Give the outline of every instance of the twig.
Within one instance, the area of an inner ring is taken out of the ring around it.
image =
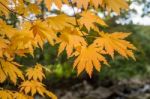
[[[22,17],[25,19],[26,19],[31,22],[33,21],[27,18],[21,14],[18,13],[13,10],[8,8],[6,5],[1,2],[0,3],[2,6],[3,6],[9,11]]]
[[[83,33],[78,22],[77,16],[73,5],[72,1],[70,0],[70,3],[74,13],[76,24],[77,26],[81,32],[86,41],[88,41],[85,34]]]

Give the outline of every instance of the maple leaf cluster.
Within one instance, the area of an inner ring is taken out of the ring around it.
[[[10,80],[15,85],[19,84],[18,79],[22,80],[19,86],[20,92],[12,91],[2,88],[0,91],[0,98],[5,99],[32,99],[36,93],[44,97],[45,96],[51,97],[53,99],[57,99],[57,97],[51,92],[47,90],[42,82],[45,77],[43,70],[43,66],[37,63],[34,67],[27,69],[25,73],[20,69],[23,66],[14,61],[16,55],[21,56],[26,56],[26,54],[30,54],[34,57],[34,49],[39,48],[43,49],[43,44],[48,43],[53,46],[59,45],[58,52],[58,57],[65,50],[68,58],[74,57],[75,59],[73,64],[73,68],[76,68],[78,75],[82,73],[85,70],[91,78],[94,67],[98,71],[100,71],[102,64],[109,65],[109,61],[105,57],[109,55],[113,60],[116,52],[122,56],[126,58],[132,57],[135,61],[135,59],[133,51],[137,48],[132,44],[129,41],[125,40],[131,33],[125,33],[121,32],[109,33],[104,32],[99,26],[108,27],[104,20],[98,16],[98,9],[102,9],[110,13],[112,11],[119,15],[122,9],[126,10],[128,9],[128,5],[125,0],[35,0],[35,2],[31,2],[30,0],[0,0],[0,16],[4,16],[6,19],[9,18],[9,14],[12,13],[16,15],[18,19],[21,18],[18,24],[15,28],[10,25],[8,25],[6,21],[0,18],[0,83],[4,83],[6,80]],[[70,16],[62,12],[61,9],[64,4],[68,5],[74,9],[74,7],[81,10],[81,12],[77,13],[74,11],[74,15]],[[58,9],[57,13],[53,12],[51,8],[54,3]],[[91,37],[93,39],[92,43],[88,43],[87,37]],[[96,36],[91,34],[91,30],[97,34]],[[30,14],[34,16],[34,19],[30,18]],[[42,3],[46,7],[41,6]],[[51,12],[54,16],[50,14]],[[49,13],[49,15],[46,14]]]

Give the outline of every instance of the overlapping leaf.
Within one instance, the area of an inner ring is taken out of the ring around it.
[[[5,7],[8,7],[9,1],[7,0],[0,0],[0,15],[3,15],[8,16],[9,14],[9,10]]]
[[[136,50],[135,46],[129,42],[125,40],[123,40],[131,34],[129,33],[116,32],[111,34],[110,34],[102,32],[99,33],[100,37],[95,40],[94,43],[98,46],[100,46],[105,49],[108,54],[111,55],[112,59],[114,57],[114,53],[115,51],[119,53],[121,55],[126,58],[131,57],[134,59],[135,59],[133,52],[133,50]]]
[[[30,2],[27,6],[24,2],[24,0],[13,0],[14,2],[14,7],[15,5],[14,10],[15,12],[21,15],[26,16],[30,15],[31,13],[34,14],[40,14],[41,12],[40,7],[38,5],[31,3]]]
[[[61,8],[63,3],[62,0],[44,0],[44,2],[46,6],[48,9],[49,10],[50,10],[53,3],[60,9]],[[42,0],[38,0],[39,4]]]
[[[83,35],[80,30],[67,28],[65,29],[62,31],[61,30],[61,34],[58,40],[58,44],[60,42],[59,50],[58,55],[64,50],[66,49],[66,50],[68,57],[70,57],[72,53],[77,46],[86,46],[87,44],[83,37],[82,38]]]
[[[108,10],[106,11],[110,11],[109,12],[113,10],[115,12],[118,14],[120,14],[120,10],[122,9],[126,9],[127,10],[128,9],[128,5],[126,1],[124,0],[103,0],[102,5],[102,6]]]
[[[14,56],[14,54],[16,54],[20,56],[25,56],[26,53],[31,53],[29,54],[33,55],[34,47],[36,47],[37,46],[36,41],[36,39],[35,41],[32,33],[33,32],[22,30],[24,31],[17,31],[13,37],[12,35],[11,41],[11,45],[10,45],[8,50],[7,51],[8,54],[6,55],[10,55],[8,57]]]
[[[0,99],[13,99],[13,93],[11,91],[7,90],[0,90]]]
[[[85,70],[89,75],[91,78],[92,72],[94,68],[94,66],[96,70],[99,71],[100,71],[101,67],[101,63],[99,62],[103,62],[103,63],[108,65],[107,61],[103,55],[101,55],[106,53],[101,49],[97,47],[93,46],[95,45],[91,45],[87,47],[82,47],[77,50],[77,52],[75,52],[75,54],[77,57],[74,62],[73,66],[75,67],[73,68],[77,68],[78,75]]]
[[[20,92],[16,92],[13,94],[13,98],[11,99],[35,99],[33,97],[26,95]]]
[[[57,99],[57,97],[53,94],[47,90],[46,89],[44,85],[40,82],[31,80],[32,81],[26,81],[22,83],[20,87],[20,91],[25,93],[26,94],[32,93],[30,94],[33,96],[37,93],[44,97],[45,94],[51,98],[53,99]]]
[[[73,0],[73,3],[76,3],[78,8],[82,8],[83,7],[85,9],[87,9],[88,6],[90,1],[92,0]]]
[[[19,69],[18,68],[19,65],[17,63],[13,62],[6,61],[2,59],[0,59],[0,83],[2,83],[7,79],[5,78],[9,77],[11,81],[15,84],[16,84],[18,77],[22,79],[23,81],[24,79],[24,77],[21,70]]]
[[[94,29],[94,30],[98,31],[98,27],[96,26],[96,22],[97,23],[103,26],[107,26],[105,22],[99,17],[93,13],[89,11],[81,13],[81,15],[82,17],[78,20],[80,25],[83,26],[85,26],[88,30],[89,32],[90,29]]]
[[[43,69],[42,66],[43,65],[38,64],[33,68],[28,68],[26,72],[26,76],[27,76],[29,81],[30,80],[32,79],[36,81],[39,80],[40,81],[44,80],[42,79],[46,77],[45,76],[42,69]]]
[[[0,57],[3,57],[3,53],[5,49],[6,50],[9,46],[7,45],[10,44],[10,41],[6,40],[7,39],[0,38]]]
[[[85,9],[87,9],[89,5],[91,5],[95,7],[96,8],[97,8],[102,4],[103,0],[73,0],[73,3],[77,3],[76,4],[78,8],[82,8],[83,7]]]
[[[37,41],[42,41],[44,44],[46,41],[47,40],[50,44],[54,45],[54,40],[56,37],[56,35],[53,30],[52,32],[52,28],[51,30],[46,23],[39,20],[37,20],[31,24],[30,22],[27,22],[24,24],[25,28],[28,28],[28,30],[32,31],[32,32],[34,36],[35,40],[38,39]],[[42,42],[39,42],[39,46],[40,44],[42,48],[42,46],[40,43]]]
[[[6,24],[6,22],[0,19],[0,35],[4,36],[8,36],[6,37],[10,38],[14,35],[17,30],[14,28],[12,28],[12,26]]]
[[[48,23],[49,27],[50,28],[56,31],[58,31],[62,30],[67,27],[73,27],[74,24],[75,26],[75,18],[74,17],[70,17],[64,14],[60,14],[60,15],[52,17],[47,18],[46,21]]]
[[[44,39],[48,40],[49,43],[53,45],[54,45],[54,41],[53,41],[55,37],[56,36],[54,32],[50,29],[49,28],[45,23],[40,21],[36,21],[31,27],[31,30],[36,38],[37,35],[41,36],[39,37],[44,40]]]
[[[0,90],[0,99],[35,99],[33,97],[25,95],[22,93],[8,90]]]
[[[95,7],[95,8],[102,7],[105,9],[105,8],[110,12],[112,10],[117,13],[120,14],[120,10],[123,9],[128,9],[128,5],[126,1],[124,0],[73,0],[73,3],[76,3],[78,8],[82,8],[82,7],[87,10],[88,6],[91,5]]]

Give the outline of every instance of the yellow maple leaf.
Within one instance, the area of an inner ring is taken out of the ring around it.
[[[50,10],[53,3],[60,9],[61,8],[63,3],[62,0],[44,0],[44,2],[46,6],[48,9],[49,10]],[[38,0],[38,4],[39,3],[43,0]]]
[[[0,0],[0,15],[5,15],[5,16],[9,16],[9,13],[10,11],[7,8],[10,8],[8,6],[9,5],[9,1],[8,0]],[[7,7],[7,8],[6,7]]]
[[[106,9],[110,12],[112,10],[118,14],[120,14],[120,10],[122,9],[126,9],[127,10],[128,9],[128,5],[126,1],[124,0],[103,0],[101,5],[105,8],[106,6]]]
[[[14,0],[14,7],[15,5],[14,10],[15,12],[21,15],[26,16],[28,15],[28,10],[26,6],[25,5],[23,0]]]
[[[30,3],[27,8],[28,8],[28,11],[35,14],[40,14],[41,12],[40,8],[37,6],[39,5],[33,4]]]
[[[26,30],[26,28],[22,30],[16,32],[14,36],[12,36],[11,41],[10,51],[14,51],[13,50],[19,55],[20,54],[23,56],[24,56],[24,53],[31,53],[29,54],[33,55],[34,48],[39,47],[41,47],[42,48],[44,44],[46,39],[40,37],[40,35],[36,34],[38,35],[34,36],[32,31],[30,30],[31,26],[31,24],[29,24],[29,28],[28,26]],[[18,51],[20,52],[19,50],[23,51],[21,53],[18,53]]]
[[[73,0],[73,3],[76,3],[78,8],[82,8],[83,7],[85,9],[89,8],[88,7],[88,3],[89,5],[90,0]]]
[[[11,42],[9,47],[6,51],[5,49],[4,55],[8,58],[12,58],[11,57],[13,58],[16,54],[20,56],[26,56],[24,55],[28,53],[32,55],[33,55],[34,48],[37,47],[38,47],[37,41],[38,42],[40,42],[40,40],[36,41],[38,40],[35,40],[32,32],[27,30],[20,30],[18,31],[12,36],[10,40]]]
[[[13,92],[12,92],[8,90],[0,90],[0,99],[13,99]]]
[[[15,8],[14,6],[14,12],[15,12],[23,16],[27,16],[31,14],[31,13],[36,14],[40,14],[41,12],[40,7],[38,5],[31,3],[27,2],[30,4],[26,5],[24,2],[24,0],[14,0],[14,4]]]
[[[30,80],[32,79],[36,81],[39,80],[40,81],[44,80],[42,79],[46,77],[45,76],[42,69],[43,69],[42,66],[43,65],[38,64],[33,68],[28,68],[26,72],[26,76],[27,76],[29,81]]]
[[[60,15],[52,17],[47,18],[46,21],[48,23],[49,27],[50,28],[56,31],[58,31],[62,30],[67,27],[73,27],[74,24],[75,26],[75,18],[71,17],[68,16],[64,14],[60,14]]]
[[[7,40],[0,37],[0,57],[3,57],[4,51],[8,48],[8,44],[10,44],[10,41]]]
[[[6,24],[6,22],[1,19],[0,20],[0,35],[4,36],[8,36],[6,37],[10,38],[14,35],[17,30],[14,28],[12,28],[12,26]]]
[[[18,69],[18,66],[21,66],[19,65],[18,64],[14,62],[10,62],[2,59],[0,59],[0,83],[2,83],[7,79],[5,78],[9,77],[11,81],[15,84],[16,84],[17,80],[18,77],[22,79],[23,81],[24,79],[24,77],[21,70]]]
[[[32,81],[27,81],[23,82],[20,86],[21,89],[20,90],[21,92],[25,92],[25,94],[27,94],[31,92],[32,96],[33,96],[37,93],[38,93],[43,96],[44,96],[44,93],[46,89],[45,89],[44,85],[40,82],[31,80]]]
[[[60,43],[58,54],[59,55],[62,51],[66,49],[67,55],[69,57],[70,57],[72,53],[77,46],[82,46],[82,45],[86,46],[87,44],[83,37],[81,36],[83,35],[80,30],[67,28],[65,29],[62,31],[61,30],[61,34],[57,42]]]
[[[27,53],[33,55],[34,50],[36,47],[40,47],[43,48],[43,46],[46,42],[46,40],[51,41],[51,38],[52,40],[54,36],[52,36],[50,35],[54,33],[50,33],[52,32],[50,30],[49,32],[47,28],[46,30],[44,29],[48,27],[43,27],[45,28],[42,27],[34,26],[34,24],[32,28],[32,26],[31,23],[24,23],[26,24],[24,28],[21,30],[16,31],[16,33],[12,36],[10,40],[11,42],[9,47],[6,51],[5,49],[4,55],[8,57],[8,58],[11,57],[15,56],[15,54],[19,55],[20,56],[26,56]],[[47,30],[47,34],[46,32]],[[30,25],[27,25],[28,24]],[[53,41],[52,42],[53,44]]]
[[[43,22],[39,20],[37,20],[32,23],[28,22],[24,23],[25,30],[26,28],[31,31],[32,31],[33,35],[34,35],[35,39],[41,39],[40,42],[41,40],[44,44],[46,41],[46,40],[52,45],[54,45],[54,40],[56,37],[56,35],[53,30],[49,28],[46,22]]]
[[[15,92],[13,96],[13,99],[35,99],[33,97],[26,95],[20,92]]]
[[[73,3],[76,3],[78,8],[82,8],[82,7],[87,10],[88,6],[91,5],[95,7],[96,8],[98,8],[100,6],[107,9],[109,12],[112,10],[118,14],[120,14],[120,9],[128,9],[128,5],[126,1],[124,0],[73,0]]]
[[[125,40],[123,40],[131,34],[129,33],[116,32],[111,34],[110,34],[102,32],[101,32],[98,34],[102,37],[97,38],[94,42],[97,46],[100,46],[104,48],[109,55],[111,55],[112,59],[114,57],[114,53],[115,51],[119,53],[121,55],[126,58],[131,57],[134,59],[135,59],[134,55],[132,50],[136,50],[135,46],[129,42]]]
[[[99,8],[97,7],[101,6],[102,2],[104,1],[102,0],[91,0],[91,4],[96,8]]]
[[[100,48],[93,46],[95,45],[91,45],[87,47],[82,47],[76,52],[75,53],[75,54],[77,57],[74,62],[73,66],[75,67],[73,68],[77,68],[78,75],[84,70],[85,70],[91,78],[92,74],[93,68],[94,66],[97,71],[100,71],[101,67],[101,66],[100,62],[104,62],[103,63],[108,65],[108,64],[105,58],[102,54],[104,54],[104,52],[101,48],[101,51]]]
[[[89,32],[90,29],[94,29],[94,30],[98,31],[98,28],[95,23],[97,23],[103,26],[107,26],[105,22],[99,17],[93,13],[89,11],[88,11],[81,13],[81,15],[82,17],[78,20],[80,25],[83,26],[85,26],[88,30]]]
[[[32,80],[31,81],[27,81],[23,82],[20,86],[20,90],[21,92],[25,92],[25,94],[27,94],[31,92],[32,97],[33,96],[37,93],[44,97],[44,93],[45,94],[51,98],[53,99],[57,99],[57,97],[53,94],[47,90],[46,91],[45,85],[40,82]]]
[[[100,7],[98,6],[102,4],[103,0],[73,0],[73,3],[76,3],[78,8],[82,8],[82,7],[87,10],[88,6],[91,5],[95,7],[96,8]]]

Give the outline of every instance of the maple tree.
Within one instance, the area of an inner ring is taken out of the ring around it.
[[[105,56],[110,55],[113,59],[115,52],[126,58],[130,57],[135,60],[133,51],[136,50],[136,47],[128,41],[124,39],[130,35],[130,33],[114,32],[116,33],[106,33],[98,26],[108,27],[104,20],[98,16],[98,9],[103,9],[103,11],[108,11],[109,13],[112,11],[119,15],[122,9],[128,10],[128,5],[125,0],[35,0],[33,3],[29,0],[0,0],[0,16],[4,16],[6,19],[9,18],[9,14],[12,13],[16,15],[19,20],[20,16],[22,19],[16,27],[13,27],[4,20],[0,18],[0,83],[3,83],[7,80],[11,81],[16,87],[17,85],[20,91],[9,90],[11,89],[0,88],[0,99],[33,99],[36,93],[44,97],[47,96],[53,99],[57,99],[57,97],[51,92],[46,89],[44,84],[41,82],[45,79],[44,68],[41,64],[35,64],[35,66],[28,68],[25,72],[21,70],[22,65],[14,61],[16,55],[23,57],[30,53],[33,57],[34,49],[39,48],[43,49],[43,45],[48,42],[51,45],[55,46],[56,44],[59,45],[58,52],[58,57],[65,50],[68,58],[73,57],[75,58],[73,65],[73,68],[76,68],[78,75],[82,73],[85,70],[91,78],[94,67],[98,71],[100,71],[102,64],[109,65],[109,63]],[[82,11],[78,13],[74,11],[74,15],[70,16],[62,12],[61,9],[64,4],[70,6],[74,9],[76,7]],[[51,8],[54,3],[58,7],[59,13],[55,13],[55,16],[48,15],[47,17],[46,13],[51,11]],[[93,43],[88,43],[87,37],[93,38]],[[89,33],[92,29],[97,34],[96,36]],[[46,8],[42,9],[41,4],[45,4]],[[29,18],[30,14],[34,15],[34,19]]]

